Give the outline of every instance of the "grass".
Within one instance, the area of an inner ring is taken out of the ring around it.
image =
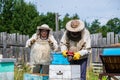
[[[24,74],[27,73],[31,73],[31,69],[29,65],[26,65],[24,62],[23,64],[16,66],[15,66],[14,79],[15,80],[23,80]],[[96,74],[92,72],[92,68],[88,67],[90,68],[87,68],[87,77],[86,75],[87,79],[88,80],[98,80],[98,74]],[[106,77],[105,77],[101,80],[106,80]]]
[[[23,64],[19,65],[17,65],[15,66],[14,75],[14,80],[23,80],[24,74],[25,73],[31,73],[31,69],[29,65]]]
[[[87,79],[88,80],[99,80],[98,77],[99,77],[99,73],[93,73],[92,67],[88,67],[90,68],[87,68],[87,77],[86,75]],[[105,77],[102,77],[102,80],[107,80],[107,77],[103,76]]]
[[[88,68],[87,69],[87,77],[86,75],[87,79],[88,80],[98,80],[98,74],[93,73],[92,68],[90,67]]]

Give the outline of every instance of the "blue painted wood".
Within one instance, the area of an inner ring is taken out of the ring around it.
[[[1,62],[0,65],[0,72],[14,72],[14,62]]]
[[[4,58],[0,59],[0,80],[14,80],[14,63],[16,60],[17,59],[7,58]]]
[[[7,58],[4,58],[0,59],[0,72],[14,72],[14,63],[16,60],[17,59]]]
[[[55,65],[60,64],[65,65],[70,64],[67,59],[68,58],[66,58],[60,53],[52,53],[52,58],[53,56],[52,63],[51,64]]]
[[[24,75],[24,80],[49,80],[48,77],[49,76],[42,76],[33,74],[29,74],[27,73],[25,74]]]
[[[120,48],[104,48],[103,51],[103,55],[107,56],[112,55],[120,55]]]

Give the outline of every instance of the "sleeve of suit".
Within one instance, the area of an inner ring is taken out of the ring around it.
[[[54,51],[57,51],[58,49],[58,44],[53,35],[50,35],[49,39],[51,40],[49,41],[52,41],[54,47]]]
[[[26,41],[26,43],[25,47],[30,47],[32,45],[31,42],[32,40],[36,40],[37,38],[37,34],[33,34],[31,38]]]
[[[60,46],[61,52],[62,52],[66,50],[68,50],[66,44],[66,33],[65,31],[60,41]]]

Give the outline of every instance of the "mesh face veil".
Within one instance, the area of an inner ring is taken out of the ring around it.
[[[73,32],[67,31],[68,40],[69,39],[73,41],[79,41],[81,38],[81,31],[77,32]]]

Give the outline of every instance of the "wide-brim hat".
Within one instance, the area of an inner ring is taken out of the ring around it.
[[[37,26],[38,31],[40,29],[51,30],[51,28],[46,24],[44,24],[40,26]]]
[[[73,32],[77,32],[83,30],[85,27],[85,25],[83,21],[79,20],[70,20],[66,25],[66,29],[69,31]]]

